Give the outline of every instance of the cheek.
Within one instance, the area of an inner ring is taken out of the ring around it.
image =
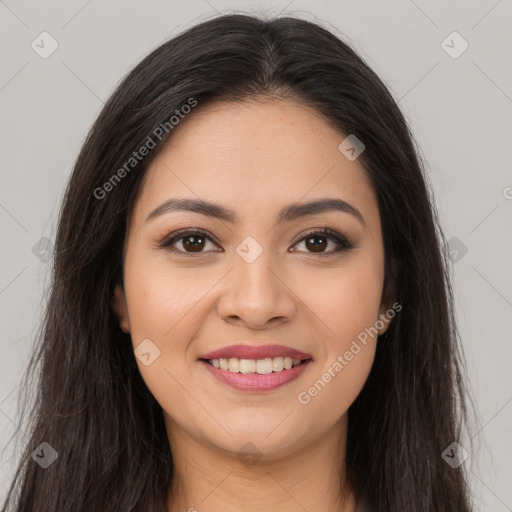
[[[137,348],[142,341],[148,339],[157,347],[158,356],[147,367],[138,357],[136,361],[141,375],[150,392],[167,413],[182,424],[190,423],[191,418],[203,417],[205,412],[198,403],[202,402],[201,394],[196,387],[196,374],[198,366],[196,349],[192,341],[201,337],[199,333],[211,311],[212,305],[211,301],[212,291],[226,270],[214,271],[210,268],[174,267],[165,254],[156,254],[135,246],[127,252],[125,263],[125,288],[130,318],[130,327],[132,343],[137,355]],[[193,431],[196,420],[187,427]]]
[[[367,260],[358,262],[355,258],[351,265],[317,277],[313,288],[304,287],[300,293],[304,301],[317,316],[323,343],[318,362],[315,366],[315,371],[297,397],[299,403],[306,407],[312,415],[321,414],[327,422],[334,421],[346,412],[361,390],[370,372],[374,359],[377,340],[375,324],[379,317],[382,289],[383,271],[380,264],[370,265]]]
[[[309,418],[313,420],[311,426],[313,430],[323,425],[333,425],[346,413],[361,391],[368,377],[373,363],[375,352],[375,342],[366,345],[356,342],[330,354],[323,364],[316,368],[314,374],[305,384],[304,388],[300,390],[296,398],[300,408],[299,413],[302,418]],[[322,422],[318,422],[318,418],[322,418]]]
[[[310,278],[302,279],[297,284],[298,294],[305,304],[315,313],[321,324],[326,328],[321,330],[333,342],[326,344],[330,347],[334,343],[340,350],[348,342],[367,328],[375,324],[379,317],[383,280],[383,272],[381,265],[369,262],[362,258],[355,256],[345,265],[326,271],[311,273]]]
[[[140,358],[136,359],[139,370],[148,389],[165,411],[186,424],[187,419],[196,417],[203,413],[198,408],[197,402],[191,397],[194,392],[191,385],[190,374],[196,362],[188,348],[204,320],[207,304],[205,297],[218,279],[209,274],[180,269],[169,270],[169,264],[158,260],[154,261],[147,254],[143,256],[133,253],[126,261],[125,287],[130,317],[130,328],[133,347],[137,355],[137,348],[142,341],[149,339],[154,345],[153,349],[157,355],[148,366]]]
[[[174,268],[163,253],[155,255],[134,247],[133,251],[127,254],[125,265],[125,287],[130,315],[131,334],[135,344],[140,338],[153,337],[163,345],[168,346],[168,340],[179,340],[175,333],[187,327],[192,328],[197,324],[191,320],[196,314],[196,308],[200,308],[201,300],[213,286],[215,282],[212,272],[207,273],[192,269]]]
[[[333,423],[347,411],[360,392],[370,372],[374,359],[377,340],[375,324],[379,317],[380,296],[381,288],[374,281],[376,276],[371,276],[368,272],[363,278],[355,273],[324,281],[323,293],[317,292],[309,297],[310,305],[319,318],[318,324],[322,326],[322,350],[316,363],[312,368],[312,373],[297,397],[298,403],[305,407],[308,415],[315,417],[319,413],[327,423]]]

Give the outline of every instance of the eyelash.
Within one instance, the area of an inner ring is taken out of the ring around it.
[[[353,244],[343,236],[327,228],[322,230],[313,230],[303,235],[294,245],[312,238],[322,236],[335,241],[337,244],[337,248],[329,252],[319,253],[310,252],[313,256],[323,257],[332,256],[340,252],[353,248]],[[172,247],[174,243],[187,237],[188,236],[199,235],[204,237],[210,241],[216,243],[209,235],[208,233],[200,229],[196,229],[192,230],[187,230],[174,233],[160,243],[160,247],[172,253],[187,257],[197,257],[203,255],[205,252],[189,253],[191,252],[182,251]]]

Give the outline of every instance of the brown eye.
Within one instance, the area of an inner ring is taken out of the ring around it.
[[[160,244],[161,247],[171,252],[180,254],[186,256],[191,256],[195,254],[199,255],[203,253],[208,252],[207,245],[209,242],[215,249],[215,245],[209,236],[199,231],[186,231],[174,235]]]
[[[323,236],[313,236],[315,237],[310,237],[306,239],[306,247],[313,252],[323,252],[327,246],[328,245],[327,238],[329,237]]]
[[[200,252],[204,248],[205,242],[205,237],[201,235],[193,235],[191,236],[183,237],[182,240],[183,240],[182,245],[185,250],[189,250],[193,252]]]
[[[316,231],[308,234],[299,241],[298,244],[303,243],[306,249],[305,251],[297,251],[300,252],[308,252],[311,254],[315,254],[319,256],[328,256],[338,252],[352,248],[353,246],[345,237],[329,230],[324,230],[320,231]],[[326,250],[331,242],[331,250]]]

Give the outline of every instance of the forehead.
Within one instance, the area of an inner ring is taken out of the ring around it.
[[[175,128],[162,151],[149,167],[146,174],[136,209],[142,215],[147,215],[152,208],[171,197],[191,197],[215,200],[241,213],[254,216],[255,207],[279,208],[283,205],[323,197],[338,197],[358,204],[358,208],[367,210],[368,214],[375,214],[376,203],[372,185],[361,163],[356,160],[350,161],[337,148],[347,135],[334,128],[322,115],[308,107],[289,99],[261,99],[241,102],[217,102],[198,107]]]

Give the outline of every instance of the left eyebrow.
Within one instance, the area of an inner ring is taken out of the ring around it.
[[[151,212],[147,217],[146,222],[151,220],[166,213],[177,211],[187,211],[196,213],[232,223],[238,222],[238,218],[235,212],[218,204],[198,199],[184,198],[171,198],[160,205]],[[305,203],[294,203],[286,206],[279,213],[277,219],[278,224],[292,221],[302,217],[315,215],[331,211],[339,211],[350,214],[359,220],[361,224],[365,225],[364,219],[360,211],[349,203],[343,200],[336,198],[325,198]]]
[[[343,200],[336,198],[326,198],[305,203],[296,203],[289,205],[281,210],[278,217],[278,223],[289,222],[305,216],[320,214],[330,211],[339,211],[350,214],[358,219],[361,224],[365,225],[364,219],[360,211],[349,203]]]

